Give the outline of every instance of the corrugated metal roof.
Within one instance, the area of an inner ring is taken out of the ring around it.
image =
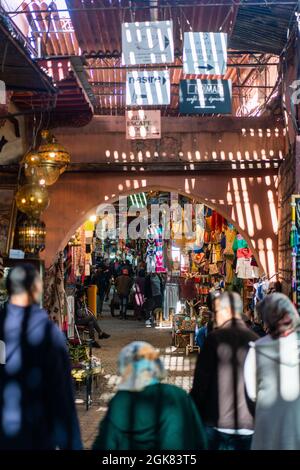
[[[125,90],[126,70],[120,67],[121,39],[121,24],[125,22],[150,20],[150,10],[146,8],[150,0],[66,0],[68,12],[57,11],[58,2],[42,1],[23,2],[23,8],[27,13],[27,19],[35,36],[43,35],[43,54],[52,56],[81,55],[86,57],[86,73],[95,95],[95,109],[98,114],[114,114],[125,113]],[[162,20],[173,19],[173,24],[176,61],[177,68],[170,68],[172,88],[171,104],[167,107],[162,107],[162,114],[178,114],[178,85],[181,78],[190,78],[182,73],[181,61],[183,32],[188,31],[223,31],[229,33],[229,48],[242,51],[238,63],[249,61],[248,51],[279,54],[284,46],[288,27],[297,1],[286,0],[286,5],[276,4],[267,5],[266,0],[255,0],[262,5],[253,6],[253,1],[207,0],[158,0],[157,19]],[[232,67],[228,71],[225,78],[231,78],[234,83],[242,83],[251,69],[243,70]],[[241,105],[240,91],[233,96],[234,109]],[[95,54],[95,59],[89,57]],[[100,59],[101,55],[106,58]]]
[[[235,24],[229,43],[229,47],[239,50],[244,49],[255,51],[275,54],[279,55],[282,51],[287,41],[287,35],[288,29],[291,25],[295,8],[299,2],[297,1],[286,0],[286,5],[284,5],[284,0],[281,0],[279,5],[273,4],[268,5],[268,1],[262,0],[260,6],[247,5],[248,1],[246,0],[243,6],[239,8]]]

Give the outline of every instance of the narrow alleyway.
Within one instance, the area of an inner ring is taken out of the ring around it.
[[[100,380],[100,385],[94,396],[93,404],[90,410],[86,412],[84,403],[78,403],[77,407],[80,423],[83,442],[85,449],[90,448],[92,444],[98,429],[98,425],[107,410],[107,403],[114,394],[119,380],[117,374],[117,360],[120,350],[127,344],[133,341],[138,340],[148,341],[160,350],[165,366],[167,373],[166,382],[171,383],[183,388],[188,391],[191,386],[196,357],[195,355],[185,356],[184,350],[177,350],[171,346],[172,342],[171,337],[171,330],[167,329],[164,330],[152,328],[145,328],[144,323],[131,320],[123,321],[117,318],[112,318],[108,312],[105,312],[101,323],[101,328],[108,333],[112,335],[110,339],[101,341],[102,348],[99,350],[93,350],[94,355],[101,357],[104,373]]]

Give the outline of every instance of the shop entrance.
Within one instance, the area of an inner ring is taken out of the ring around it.
[[[189,391],[192,385],[196,355],[192,353],[199,351],[198,331],[209,320],[210,296],[226,290],[238,291],[242,296],[245,314],[253,302],[254,286],[264,274],[257,252],[233,223],[209,205],[190,196],[160,189],[151,190],[133,192],[120,199],[111,199],[89,211],[80,225],[68,239],[61,253],[59,266],[63,268],[68,303],[67,314],[64,318],[54,318],[68,329],[68,336],[83,342],[89,338],[89,329],[76,324],[76,308],[78,285],[84,292],[86,305],[103,332],[111,337],[98,339],[98,332],[94,331],[95,339],[102,349],[93,349],[95,369],[101,371],[101,392],[95,391],[99,413],[92,415],[96,425],[118,383],[117,360],[121,348],[133,340],[145,340],[160,349],[168,374],[168,382],[178,385]],[[130,278],[125,308],[121,298],[119,278]],[[80,381],[80,373],[75,370],[74,377]],[[77,352],[72,352],[74,360],[78,360]],[[79,413],[84,413],[84,408],[79,404]],[[159,291],[154,294],[153,281]],[[153,294],[155,301],[149,302],[149,296]]]

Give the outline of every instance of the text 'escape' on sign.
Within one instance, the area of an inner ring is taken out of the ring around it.
[[[143,110],[131,110],[126,112],[126,139],[157,139],[161,138],[161,114],[159,110],[151,110],[147,111]]]

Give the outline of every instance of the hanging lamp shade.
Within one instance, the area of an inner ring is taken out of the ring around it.
[[[31,217],[39,218],[40,214],[48,207],[49,203],[49,198],[47,188],[35,182],[31,183],[28,183],[20,187],[15,197],[16,201],[17,208],[28,216]]]
[[[25,176],[28,178],[39,182],[39,184],[49,186],[55,183],[58,179],[61,173],[61,169],[60,165],[56,165],[52,163],[47,162],[46,159],[42,160],[36,151],[31,151],[24,156],[22,163],[24,166]]]
[[[19,245],[24,252],[29,255],[37,255],[45,249],[45,240],[46,234],[45,223],[39,220],[35,219],[27,219],[20,223],[18,227]]]
[[[70,155],[64,147],[64,146],[59,143],[54,136],[51,135],[49,131],[43,130],[41,133],[42,141],[37,151],[37,154],[39,158],[39,166],[53,166],[59,169],[61,175],[64,172],[70,162]]]

